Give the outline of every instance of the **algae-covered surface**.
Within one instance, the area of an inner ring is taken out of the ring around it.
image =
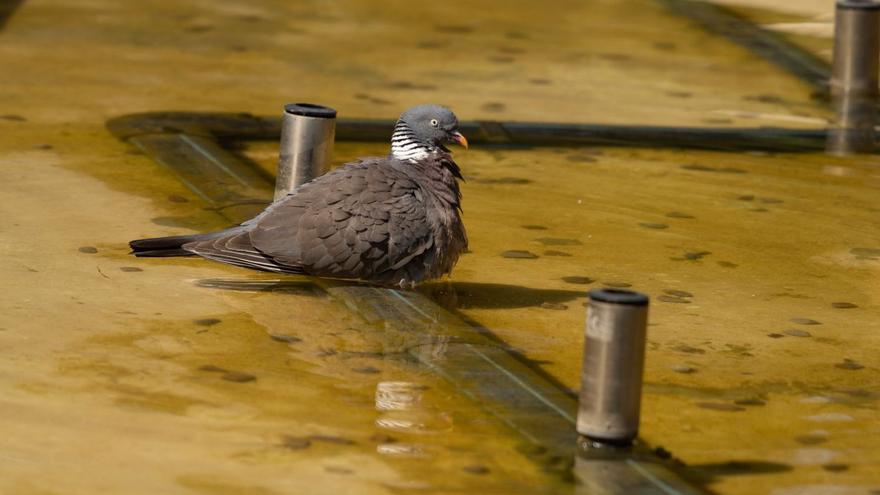
[[[571,491],[572,487],[531,460],[518,438],[450,385],[401,356],[384,352],[369,336],[375,329],[300,276],[260,287],[246,283],[275,278],[197,259],[144,260],[128,257],[128,239],[217,229],[222,221],[165,169],[103,129],[106,119],[142,111],[225,111],[272,115],[290,100],[332,105],[342,117],[391,118],[410,105],[429,101],[449,104],[463,120],[485,119],[699,126],[820,126],[830,115],[808,87],[763,60],[646,0],[535,3],[487,2],[413,4],[402,2],[136,2],[24,1],[0,32],[4,92],[0,92],[0,342],[0,461],[0,491],[15,493],[542,493]],[[880,490],[879,362],[880,236],[878,232],[880,161],[873,157],[840,158],[814,154],[729,153],[617,148],[482,148],[455,152],[466,176],[463,210],[472,245],[451,278],[419,289],[488,330],[572,390],[577,388],[586,290],[599,286],[629,287],[652,295],[641,436],[680,459],[693,482],[723,494],[870,494]],[[387,152],[382,144],[337,143],[334,162]],[[273,143],[241,143],[241,152],[271,171],[277,151]]]

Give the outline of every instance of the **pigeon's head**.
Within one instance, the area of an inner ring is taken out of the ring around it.
[[[401,115],[392,138],[392,149],[395,156],[402,153],[406,156],[408,150],[427,152],[437,150],[447,151],[445,144],[455,143],[467,148],[468,144],[466,138],[458,131],[459,121],[453,112],[447,108],[439,105],[427,104],[411,108]]]

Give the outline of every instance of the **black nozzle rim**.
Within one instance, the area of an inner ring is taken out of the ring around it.
[[[634,291],[619,289],[596,289],[589,292],[589,296],[590,300],[604,303],[635,306],[645,306],[649,304],[649,299],[647,295]]]
[[[285,113],[301,116],[320,118],[327,118],[329,119],[336,118],[337,112],[335,109],[315,104],[305,103],[291,103],[284,106]]]
[[[837,0],[836,5],[837,9],[856,10],[876,10],[880,9],[880,3],[872,0]]]

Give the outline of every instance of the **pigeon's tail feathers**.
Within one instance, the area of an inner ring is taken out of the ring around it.
[[[184,244],[209,240],[220,237],[226,236],[237,232],[243,230],[242,227],[234,227],[234,228],[222,231],[202,234],[181,235],[133,240],[129,242],[133,254],[138,257],[164,257],[193,256],[197,254],[183,248]]]
[[[262,252],[254,246],[246,229],[226,231],[223,235],[202,239],[186,245],[186,250],[205,258],[237,266],[268,272],[296,274],[304,274],[302,267],[294,263],[284,263],[269,256]]]

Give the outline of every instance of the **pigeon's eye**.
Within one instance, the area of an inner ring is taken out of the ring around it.
[[[431,125],[435,127],[439,126],[438,125],[438,120],[436,119],[431,119],[430,122]]]

